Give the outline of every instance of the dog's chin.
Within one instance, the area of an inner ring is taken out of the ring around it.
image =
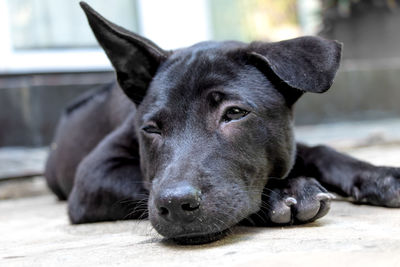
[[[172,240],[177,244],[182,245],[198,245],[210,243],[221,239],[226,236],[229,232],[229,229],[226,229],[219,232],[214,233],[200,234],[197,233],[195,234],[184,235],[176,237],[168,238]]]

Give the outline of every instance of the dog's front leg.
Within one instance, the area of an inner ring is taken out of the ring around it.
[[[133,128],[130,117],[123,124],[108,136],[80,163],[76,174],[74,186],[68,200],[68,211],[70,219],[72,223],[83,223],[100,221],[130,219],[144,216],[147,212],[147,192],[144,188],[139,163],[138,146],[134,137]]]
[[[400,168],[385,167],[375,166],[366,162],[361,161],[344,154],[338,152],[331,148],[324,146],[309,147],[302,144],[297,144],[298,158],[294,171],[315,178],[319,181],[328,189],[341,195],[354,198],[358,202],[362,202],[374,205],[393,207],[400,207]]]

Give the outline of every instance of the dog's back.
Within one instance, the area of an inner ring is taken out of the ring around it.
[[[129,112],[133,111],[134,107],[131,103],[114,82],[100,87],[84,93],[66,107],[60,119],[45,168],[45,175],[48,185],[61,201],[67,199],[69,194],[72,189],[75,173],[77,167],[84,157],[110,132],[120,125]]]

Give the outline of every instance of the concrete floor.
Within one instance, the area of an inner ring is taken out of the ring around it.
[[[400,266],[400,210],[354,205],[339,201],[333,203],[331,212],[325,217],[314,223],[302,226],[269,228],[239,227],[233,229],[233,233],[224,239],[211,244],[194,246],[178,246],[163,240],[151,227],[148,221],[127,221],[91,224],[73,226],[68,223],[65,203],[56,201],[52,195],[47,195],[15,200],[5,200],[0,203],[0,235],[1,239],[0,254],[0,266],[245,266],[310,266]]]
[[[343,201],[335,201],[329,214],[315,223],[302,226],[269,228],[235,227],[231,235],[219,241],[210,244],[195,246],[178,246],[165,240],[153,230],[148,221],[129,221],[100,223],[74,226],[69,224],[66,214],[66,203],[56,201],[55,197],[44,190],[44,181],[40,178],[24,183],[30,196],[0,200],[0,266],[163,266],[317,266],[400,266],[400,209],[393,209],[353,205]],[[347,152],[362,159],[378,164],[400,166],[400,144],[389,144],[382,146],[347,148]],[[0,186],[0,197],[3,191],[10,192],[12,185],[3,183]]]

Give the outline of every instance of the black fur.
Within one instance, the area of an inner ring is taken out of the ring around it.
[[[150,41],[108,22],[86,4],[81,3],[96,37],[110,59],[116,71],[119,84],[130,100],[122,95],[116,86],[112,89],[109,97],[87,102],[69,116],[62,119],[55,138],[55,149],[51,152],[46,169],[46,178],[53,191],[61,198],[68,198],[68,212],[72,223],[77,223],[149,217],[152,224],[159,233],[180,243],[193,244],[213,241],[225,235],[231,227],[239,223],[252,223],[258,225],[305,223],[321,218],[329,211],[331,195],[325,188],[370,204],[394,207],[400,207],[400,169],[378,167],[357,160],[325,147],[311,147],[301,144],[295,144],[292,126],[292,106],[304,92],[320,93],[329,89],[339,65],[341,47],[339,43],[316,37],[304,37],[275,43],[205,42],[187,48],[166,52]]]
[[[66,106],[65,110],[65,114],[68,116],[69,115],[76,110],[83,107],[86,104],[91,101],[97,96],[107,93],[109,93],[116,83],[114,82],[111,83],[103,86],[102,87],[93,89],[83,94]]]

